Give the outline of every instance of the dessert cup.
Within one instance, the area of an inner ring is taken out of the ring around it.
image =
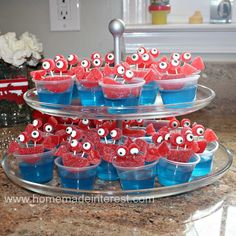
[[[198,154],[194,154],[187,163],[169,160],[166,158],[160,158],[159,163],[158,161],[157,168],[158,180],[160,184],[164,186],[168,186],[180,184],[188,182],[196,165],[200,162],[200,158]]]
[[[200,157],[200,161],[196,166],[192,174],[192,178],[197,177],[204,176],[208,174],[212,171],[214,156],[215,158],[215,153],[217,150],[219,146],[218,142],[210,142],[212,143],[208,143],[206,148],[204,152],[198,154]]]
[[[97,175],[99,179],[107,181],[114,181],[118,179],[118,175],[116,169],[113,165],[113,164],[105,160],[102,160],[99,166],[98,167],[98,173]]]
[[[61,184],[63,188],[83,189],[84,190],[92,190],[94,186],[94,184],[96,177],[97,172],[97,168],[100,163],[93,165],[85,167],[72,167],[64,166],[62,162],[62,159],[63,158],[59,157],[55,159],[55,165],[57,166],[58,172],[60,179]]]
[[[102,90],[103,89],[99,86],[98,82],[94,81],[84,80],[79,80],[81,81],[76,81],[77,88],[80,101],[83,106],[103,106],[104,104],[104,98]]]
[[[121,186],[123,190],[137,190],[142,189],[153,188],[155,183],[156,169],[157,161],[146,165],[135,167],[127,167],[119,166],[115,159],[114,158],[113,163],[113,164],[117,171],[120,181]]]
[[[60,75],[57,75],[53,76],[48,76],[41,80],[33,80],[36,86],[37,91],[40,103],[41,102],[56,104],[70,105],[72,100],[72,94],[74,83],[74,81],[71,76],[66,75],[58,76]]]
[[[149,12],[151,13],[152,17],[152,24],[160,25],[165,24],[167,24],[167,16],[170,12],[170,8],[171,9],[169,5],[162,5],[164,6],[160,5],[161,6],[150,5],[149,8]]]
[[[13,154],[17,161],[19,169],[20,174],[23,179],[31,182],[40,183],[46,183],[52,180],[53,178],[54,157],[54,150],[48,150],[42,153],[32,154],[23,155],[17,154]]]
[[[156,98],[159,90],[158,85],[156,81],[151,81],[148,83],[144,84],[143,89],[142,87],[142,92],[141,92],[139,104],[142,105],[151,105],[155,104]]]
[[[193,76],[181,78],[157,80],[158,86],[159,84],[159,89],[163,104],[166,105],[183,103],[187,103],[192,102],[195,100],[196,96],[198,79],[199,79],[200,75],[193,75]],[[189,104],[183,104],[179,105],[173,106],[173,108],[182,108],[192,106]]]
[[[137,110],[135,109],[123,109],[123,107],[136,106],[139,104],[139,100],[143,85],[144,85],[145,81],[141,79],[137,78],[135,78],[128,84],[106,84],[102,82],[100,82],[105,100],[105,105],[109,107],[113,107],[118,109],[109,109],[108,112],[113,114],[120,113],[129,113],[134,112]]]

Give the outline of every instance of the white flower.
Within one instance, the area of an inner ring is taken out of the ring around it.
[[[35,35],[31,34],[27,32],[24,33],[19,37],[21,41],[22,40],[25,44],[25,47],[31,50],[32,51],[40,53],[42,53],[43,50],[42,43],[39,43]]]

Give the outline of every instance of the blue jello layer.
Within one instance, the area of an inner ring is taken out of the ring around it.
[[[149,83],[144,85],[142,89],[142,90],[139,102],[140,105],[151,105],[155,103],[159,88],[158,87],[157,83],[154,81],[153,81]]]
[[[84,88],[80,90],[78,90],[80,101],[83,106],[100,106],[104,105],[104,98],[103,93],[100,87],[95,87],[97,88],[90,88],[86,89]]]
[[[45,158],[33,164],[28,163],[24,162],[20,162],[19,165],[20,174],[23,179],[31,182],[40,183],[46,183],[52,180],[53,176],[53,170],[54,162],[53,158]]]
[[[196,96],[197,86],[189,86],[179,90],[160,90],[160,94],[163,102],[163,104],[174,104],[190,102],[194,101],[194,100]],[[189,105],[179,105],[172,108],[180,108],[189,107]]]
[[[206,175],[210,173],[212,169],[213,163],[213,158],[214,154],[210,155],[203,156],[205,155],[200,155],[201,159],[199,163],[196,166],[192,174],[192,177],[197,177]]]
[[[118,177],[116,169],[112,164],[113,163],[110,163],[106,161],[102,160],[102,161],[98,167],[98,172],[97,174],[99,179],[109,181],[113,181],[118,179]]]

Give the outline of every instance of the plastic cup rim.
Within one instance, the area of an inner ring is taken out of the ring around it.
[[[192,82],[199,79],[200,77],[200,75],[199,74],[195,74],[193,75],[181,78],[169,79],[164,79],[156,80],[158,84],[159,82],[161,85],[161,83],[165,84],[167,83],[171,84],[172,83],[184,82],[188,83],[186,82]]]
[[[73,167],[65,166],[59,163],[60,159],[61,161],[62,159],[61,157],[57,157],[54,161],[55,165],[58,167],[63,168],[68,171],[84,171],[89,170],[95,168],[101,163],[101,158],[98,164],[97,162],[97,164],[84,167]]]
[[[26,158],[39,157],[41,155],[47,155],[51,153],[52,154],[55,152],[56,148],[55,148],[51,150],[48,150],[44,152],[33,154],[21,154],[13,153],[13,156],[16,158],[22,158],[22,157]],[[43,146],[41,145],[36,145],[39,146]]]
[[[126,88],[131,88],[140,87],[144,85],[145,84],[145,80],[136,77],[136,78],[131,79],[136,82],[138,83],[122,84],[106,84],[101,81],[100,80],[99,84],[101,87],[110,88],[121,88],[119,87]]]
[[[219,147],[219,145],[218,141],[212,141],[214,142],[210,142],[210,144],[214,144],[216,146],[211,150],[207,152],[214,153],[215,153]],[[206,146],[206,149],[205,148],[204,152],[200,153],[197,154],[201,155],[204,154],[205,151],[207,148]]]

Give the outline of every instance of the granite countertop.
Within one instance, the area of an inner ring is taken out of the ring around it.
[[[205,235],[236,235],[235,221],[236,217],[236,165],[234,161],[232,166],[225,176],[213,184],[194,191],[176,196],[157,199],[152,203],[109,203],[105,204],[97,203],[70,203],[66,204],[44,203],[44,197],[36,194],[41,199],[41,203],[36,204],[31,202],[27,204],[22,201],[18,203],[6,203],[5,197],[28,197],[31,201],[34,196],[32,192],[27,191],[13,184],[5,175],[1,167],[0,170],[0,189],[1,193],[0,198],[0,235],[103,235]],[[218,135],[221,143],[236,153],[236,112],[235,108],[236,98],[236,64],[211,63],[207,65],[206,70],[200,82],[210,87],[215,91],[217,95],[215,99],[208,107],[187,116],[196,121],[214,129]],[[17,127],[6,129],[0,129],[0,133],[4,134],[5,138],[9,133],[18,133],[21,127]]]

